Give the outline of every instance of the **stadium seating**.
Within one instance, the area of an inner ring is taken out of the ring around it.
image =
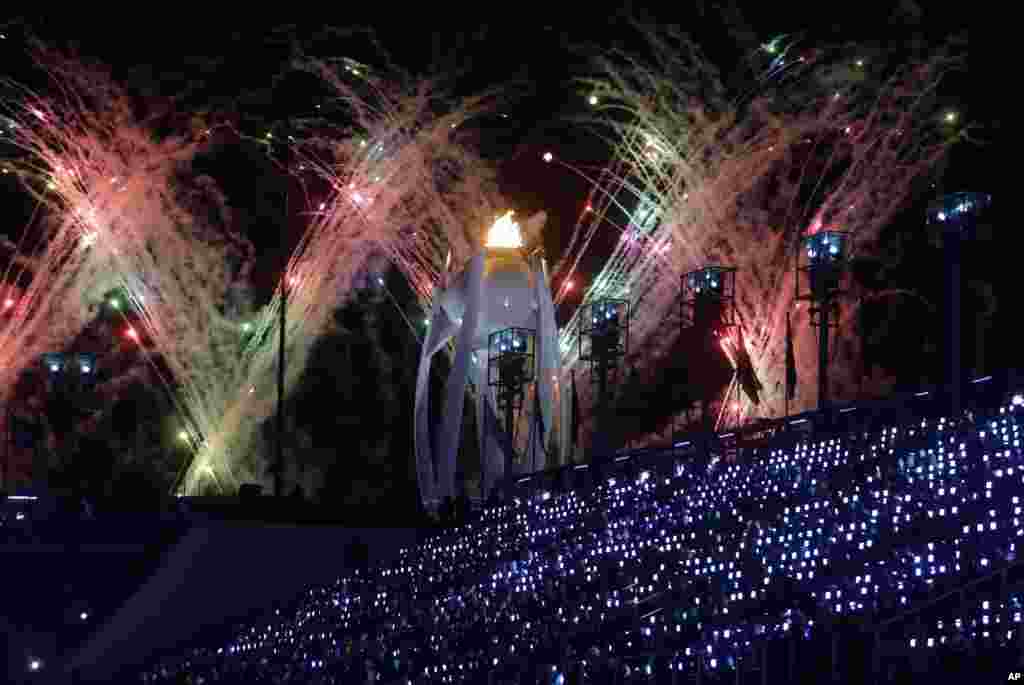
[[[1017,548],[1024,540],[1024,463],[1020,444],[1024,410],[1019,396],[991,410],[960,418],[912,419],[838,434],[815,432],[796,438],[782,435],[734,460],[665,461],[654,467],[606,473],[595,487],[553,493],[544,491],[481,511],[473,520],[415,548],[404,550],[397,563],[342,577],[329,586],[311,588],[290,605],[271,608],[264,618],[235,631],[221,643],[203,645],[154,665],[141,675],[146,683],[286,683],[628,683],[905,682],[911,674],[985,663],[1006,679],[1008,670],[1022,670],[1024,575]]]

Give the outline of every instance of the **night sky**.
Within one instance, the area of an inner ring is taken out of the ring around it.
[[[96,57],[112,66],[115,74],[139,89],[170,95],[189,89],[207,101],[220,99],[220,105],[271,119],[301,112],[315,99],[317,86],[293,77],[274,84],[293,38],[300,40],[311,54],[346,55],[372,64],[380,54],[363,35],[342,35],[366,26],[396,63],[414,73],[431,72],[431,65],[460,73],[457,89],[464,92],[511,83],[509,105],[501,110],[509,117],[487,124],[486,147],[502,158],[504,188],[522,210],[544,208],[551,214],[553,234],[564,235],[583,205],[588,185],[563,171],[543,167],[538,157],[547,148],[574,162],[600,164],[607,151],[580,126],[567,121],[586,112],[585,98],[572,83],[573,76],[586,73],[588,56],[612,44],[638,50],[644,47],[626,17],[657,24],[679,26],[697,40],[727,78],[738,67],[739,59],[776,34],[803,32],[809,41],[906,40],[912,35],[941,36],[957,31],[971,31],[970,53],[975,60],[977,34],[960,8],[928,5],[928,12],[916,12],[913,3],[783,3],[747,3],[741,8],[701,1],[677,4],[654,13],[642,3],[599,3],[560,5],[561,11],[543,14],[506,7],[490,15],[422,6],[393,12],[369,12],[363,9],[285,16],[237,12],[228,17],[201,11],[174,12],[157,18],[75,10],[43,18],[24,18],[38,36],[59,45],[73,40],[84,55]],[[18,27],[8,27],[11,38],[2,48],[7,66],[19,63]],[[955,86],[979,106],[987,89],[978,78]],[[971,112],[987,120],[993,113]]]
[[[351,10],[262,16],[257,8],[226,17],[203,11],[175,11],[159,18],[77,10],[46,18],[28,16],[24,20],[40,38],[57,46],[76,45],[81,54],[110,65],[116,78],[150,102],[153,96],[177,97],[171,108],[183,112],[202,110],[235,124],[240,131],[258,136],[266,126],[309,111],[328,94],[311,76],[282,75],[296,41],[310,55],[348,56],[370,64],[380,64],[384,54],[412,74],[457,74],[453,90],[462,94],[505,85],[506,101],[493,116],[472,125],[484,153],[499,161],[501,188],[521,216],[543,209],[549,216],[545,234],[549,263],[557,262],[587,201],[590,183],[561,166],[544,164],[540,156],[547,151],[594,175],[608,160],[609,151],[588,128],[574,121],[587,114],[586,94],[572,80],[587,73],[592,56],[612,45],[642,52],[644,43],[628,17],[654,25],[675,25],[695,37],[728,82],[742,77],[742,58],[779,33],[801,34],[808,42],[909,41],[960,34],[968,39],[969,72],[947,80],[943,96],[979,127],[977,138],[994,142],[1000,119],[987,80],[977,76],[991,71],[980,22],[964,15],[963,8],[909,2],[828,4],[815,3],[723,3],[694,2],[653,11],[639,3],[561,5],[554,14],[506,5],[491,14],[430,6]],[[268,291],[304,224],[293,204],[287,233],[280,232],[284,180],[258,150],[235,146],[215,153],[209,162],[221,172],[215,174],[261,254],[256,279]],[[990,148],[961,144],[951,156],[943,184],[935,193],[969,190],[993,192],[994,175]],[[29,69],[19,40],[23,29],[9,23],[0,54],[17,81],[40,78]],[[909,236],[920,233],[926,196],[893,223],[892,231]],[[599,244],[582,262],[582,280],[597,272],[604,254]],[[908,261],[901,277],[909,281],[927,275],[928,267]],[[563,304],[560,319],[568,316],[570,307]]]

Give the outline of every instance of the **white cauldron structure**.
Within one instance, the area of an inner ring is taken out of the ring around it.
[[[467,385],[470,381],[476,390],[476,411],[481,460],[480,493],[484,498],[506,477],[551,466],[545,447],[554,428],[560,370],[557,328],[546,263],[539,253],[529,258],[523,251],[521,233],[510,212],[497,220],[488,233],[487,246],[471,258],[462,272],[445,276],[441,291],[434,296],[427,335],[422,349],[415,397],[414,430],[417,473],[421,496],[427,509],[434,511],[445,497],[456,497],[456,465]],[[445,391],[444,408],[435,446],[431,438],[428,382],[432,358],[456,337],[454,361]],[[520,371],[516,408],[522,407],[532,418],[525,442],[507,434],[503,405],[517,395],[500,375],[516,360]],[[523,383],[533,382],[537,397],[523,403]],[[520,452],[516,448],[516,442],[526,445]]]

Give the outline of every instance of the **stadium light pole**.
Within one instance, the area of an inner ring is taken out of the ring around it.
[[[535,380],[536,330],[511,327],[490,334],[488,340],[488,386],[495,388],[499,411],[503,412],[505,434],[512,449],[506,449],[506,459],[511,460],[515,442],[515,418],[522,408],[526,387]],[[511,473],[512,463],[506,461],[506,473]]]
[[[61,453],[70,446],[64,440],[71,438],[71,445],[74,445],[74,420],[82,410],[82,393],[94,387],[96,370],[96,355],[91,353],[78,353],[71,356],[61,352],[47,352],[40,357],[40,363],[46,374],[48,395],[64,402],[65,411],[70,411],[70,432],[62,436]],[[42,476],[34,476],[41,482]]]
[[[696,330],[704,342],[705,350],[710,349],[715,337],[725,338],[737,325],[736,304],[736,268],[712,264],[685,274],[681,277],[680,328]],[[704,392],[701,401],[701,429],[708,432],[709,406],[709,392]],[[729,402],[728,395],[724,401]]]
[[[591,380],[598,384],[597,426],[594,432],[591,448],[591,461],[595,462],[610,456],[610,384],[618,370],[618,360],[626,355],[628,350],[630,301],[622,299],[603,298],[591,302],[583,310],[584,319],[579,328],[579,360],[589,363]]]
[[[276,456],[274,474],[274,492],[277,497],[282,496],[283,456],[284,410],[285,348],[287,298],[288,290],[287,279],[283,277],[281,287],[281,301],[279,315],[279,342],[277,390],[278,390],[276,423],[277,425]]]
[[[946,304],[948,309],[946,344],[946,369],[949,386],[949,407],[953,417],[959,417],[961,411],[964,374],[961,352],[961,293],[962,289],[961,266],[963,244],[976,237],[978,216],[991,205],[991,195],[971,192],[960,192],[944,196],[931,204],[927,211],[927,222],[940,239],[945,261]]]
[[[281,299],[279,315],[279,338],[277,391],[278,389],[276,422],[277,426],[276,456],[274,471],[274,492],[276,497],[281,497],[283,486],[284,454],[283,446],[284,440],[284,401],[286,324],[288,296],[292,278],[288,274],[288,265],[286,261],[281,280]],[[288,224],[288,205],[289,193],[286,185],[285,194],[284,226],[286,231]]]
[[[5,408],[6,415],[4,440],[5,444],[5,457],[3,465],[3,469],[0,473],[0,482],[3,488],[8,488],[8,473],[10,469],[10,462],[12,457],[13,445],[12,419],[13,415],[10,398]],[[1,313],[6,314],[12,311],[16,303],[14,298],[9,295],[3,299]]]
[[[840,294],[841,279],[847,260],[849,237],[848,233],[834,230],[823,230],[807,236],[802,240],[802,249],[806,257],[802,267],[798,255],[798,272],[806,273],[809,289],[807,294],[798,294],[797,299],[809,301],[811,325],[819,328],[818,401],[819,412],[827,409],[829,402],[828,365],[829,355],[829,329],[838,326],[838,316],[834,321],[831,315],[833,309],[837,309],[837,299]]]

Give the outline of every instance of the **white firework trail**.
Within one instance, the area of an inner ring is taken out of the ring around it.
[[[744,345],[763,388],[757,407],[744,396],[740,415],[780,416],[783,412],[785,318],[794,303],[794,259],[799,237],[830,227],[852,232],[854,254],[870,254],[881,230],[904,205],[916,181],[934,169],[963,131],[946,127],[934,91],[942,76],[962,63],[944,51],[903,63],[875,54],[868,63],[854,47],[800,51],[792,44],[770,61],[753,92],[732,101],[713,69],[690,41],[676,36],[652,36],[653,66],[614,54],[601,62],[603,78],[586,83],[604,105],[616,150],[615,161],[596,182],[589,211],[582,216],[569,250],[559,266],[563,280],[569,280],[595,232],[624,213],[629,223],[602,270],[594,278],[583,301],[608,297],[630,299],[633,313],[630,334],[633,363],[652,373],[677,337],[681,275],[710,264],[737,268],[737,306],[740,324],[739,338],[722,343],[728,356],[735,361],[736,345]],[[806,388],[816,376],[816,345],[804,306],[793,319],[799,376]],[[833,371],[835,392],[841,396],[854,386],[856,347],[841,324]],[[577,310],[561,336],[565,369],[577,361],[576,337],[581,310]],[[813,393],[799,392],[794,409],[810,408],[816,400]]]

